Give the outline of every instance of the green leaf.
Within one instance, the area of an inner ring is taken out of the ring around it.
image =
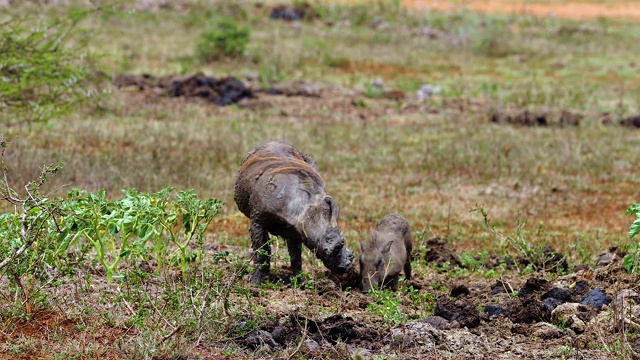
[[[626,210],[625,215],[634,214],[639,215],[640,213],[640,204],[633,204],[635,205],[631,205],[627,211]]]
[[[633,272],[638,269],[634,268],[636,264],[636,253],[630,253],[626,255],[625,255],[623,259],[623,266],[625,270],[629,273]]]
[[[639,217],[631,224],[629,232],[629,238],[632,238],[640,232],[640,217]]]

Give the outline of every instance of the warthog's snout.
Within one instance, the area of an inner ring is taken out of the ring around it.
[[[318,255],[328,269],[337,273],[342,274],[352,271],[353,265],[354,253],[345,246],[345,240],[341,235],[338,228],[335,227],[328,230],[323,241],[323,246],[319,249],[320,251]]]
[[[354,253],[344,246],[341,251],[335,256],[323,262],[327,268],[334,272],[339,274],[343,274],[351,272],[353,268]]]

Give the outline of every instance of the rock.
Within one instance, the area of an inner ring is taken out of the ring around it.
[[[604,306],[602,305],[609,305],[610,301],[602,290],[598,289],[594,289],[589,291],[581,302],[581,304],[593,306],[595,308],[599,310]]]
[[[640,305],[636,305],[640,302],[640,293],[630,289],[623,289],[617,293],[614,301],[613,302],[613,307],[614,313],[623,314],[622,316],[618,316],[616,327],[618,329],[622,329],[627,328],[631,325],[640,327]]]
[[[491,316],[496,316],[501,315],[503,314],[503,310],[500,306],[492,305],[486,305],[484,308],[485,313],[489,314]]]
[[[542,301],[547,307],[550,311],[553,311],[556,307],[560,305],[564,302],[555,298],[550,297],[542,300]]]
[[[350,355],[351,360],[352,359],[367,359],[372,358],[373,354],[372,353],[369,349],[363,348],[358,347],[358,348],[355,347],[347,344],[347,349]]]
[[[585,320],[589,319],[592,316],[591,309],[585,305],[576,303],[565,303],[556,307],[551,314],[551,320],[554,324],[569,328],[578,333],[584,332],[586,327]]]
[[[272,347],[277,347],[277,344],[274,340],[272,336],[269,332],[263,330],[255,329],[247,334],[244,339],[244,342],[246,346],[252,349],[257,349],[265,346],[269,348]]]
[[[551,324],[544,322],[539,322],[530,326],[529,331],[532,337],[546,340],[551,339],[561,338],[568,335],[576,335],[573,331],[566,329],[560,329]]]
[[[606,266],[612,263],[618,258],[616,254],[614,253],[604,253],[599,256],[596,262],[596,267],[601,267]]]
[[[613,304],[614,308],[620,310],[624,310],[629,304],[629,300],[633,299],[636,300],[640,298],[640,293],[630,289],[623,289],[617,293]]]
[[[430,84],[426,84],[421,86],[420,87],[416,93],[417,99],[421,102],[425,102],[429,101],[432,95],[441,93],[443,89],[439,86],[435,86]]]
[[[386,341],[397,347],[413,347],[418,346],[429,349],[435,349],[436,343],[440,342],[443,338],[443,334],[439,330],[435,329],[432,325],[425,322],[409,322],[399,327],[393,328],[388,335],[389,337]]]
[[[304,348],[308,351],[313,352],[315,352],[319,351],[321,347],[320,346],[315,340],[311,339],[305,339],[304,342]]]
[[[427,323],[431,325],[438,330],[446,330],[450,329],[454,327],[450,322],[442,317],[438,316],[431,316],[424,319],[423,322]]]

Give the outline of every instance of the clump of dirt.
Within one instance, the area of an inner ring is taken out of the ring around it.
[[[577,315],[582,321],[589,321],[604,305],[608,305],[610,300],[601,288],[594,287],[586,280],[577,281],[567,289],[552,286],[550,282],[543,278],[533,277],[528,279],[523,286],[518,289],[516,297],[511,297],[506,301],[499,304],[487,304],[484,310],[489,315],[506,316],[514,323],[530,324],[542,321],[551,322],[553,312],[563,304],[572,304],[586,306],[587,311],[582,308],[581,313]],[[507,286],[501,282],[497,282],[492,288],[491,294],[495,295],[506,292]]]
[[[304,1],[304,3],[291,5],[290,6],[284,5],[278,5],[271,9],[270,18],[276,20],[294,21],[309,20],[313,19],[318,17],[318,14],[312,6]]]
[[[234,77],[216,78],[199,73],[186,76],[172,76],[156,77],[150,74],[134,75],[128,75],[124,74],[120,75],[115,79],[114,84],[120,88],[129,87],[136,87],[141,91],[145,91],[150,90],[157,93],[172,97],[202,98],[217,105],[224,106],[237,103],[244,99],[250,98],[254,98],[254,92],[241,81]]]
[[[328,317],[321,321],[305,317],[297,313],[292,313],[287,316],[283,317],[272,323],[253,330],[245,335],[239,342],[243,346],[253,349],[266,346],[271,351],[291,346],[303,336],[306,346],[312,350],[319,350],[323,348],[328,348],[340,342],[370,349],[378,348],[380,341],[383,337],[383,332],[374,328],[367,327],[348,316],[337,314]]]
[[[621,121],[621,125],[629,127],[640,128],[640,114],[637,115],[629,117],[626,118]]]
[[[548,126],[547,115],[545,114],[536,114],[532,113],[528,110],[524,110],[519,112],[513,113],[497,111],[491,114],[491,122],[498,124],[506,124],[528,126]]]
[[[460,327],[474,328],[480,325],[480,319],[479,312],[476,307],[471,301],[464,299],[458,299],[453,301],[447,296],[442,296],[437,299],[434,316],[438,316],[452,322],[458,323]]]
[[[490,113],[491,122],[497,124],[502,124],[517,125],[531,127],[542,126],[540,127],[551,126],[560,126],[564,127],[569,126],[579,126],[584,117],[583,115],[578,113],[567,110],[562,110],[559,114],[555,116],[546,111],[542,111],[534,112],[527,109],[523,110],[505,110],[507,111],[493,109]]]
[[[425,245],[426,250],[425,259],[428,264],[434,264],[440,267],[444,267],[446,264],[451,270],[455,267],[462,267],[459,257],[453,250],[449,244],[446,238],[437,237],[427,241]]]

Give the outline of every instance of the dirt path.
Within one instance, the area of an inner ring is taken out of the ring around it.
[[[405,0],[404,4],[409,7],[442,10],[446,10],[469,9],[482,12],[511,13],[523,13],[544,16],[552,15],[560,17],[576,19],[591,19],[601,17],[607,17],[640,20],[640,1],[622,1],[592,2],[579,1],[563,2],[533,3],[526,1],[491,0],[477,1],[454,1],[432,0]]]

